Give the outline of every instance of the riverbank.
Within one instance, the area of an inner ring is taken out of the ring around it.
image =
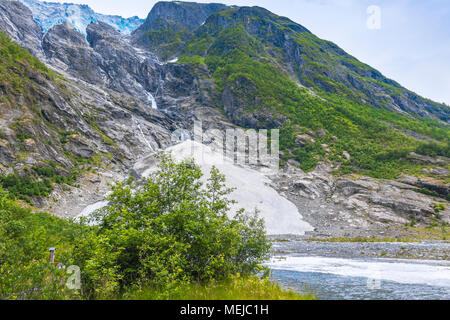
[[[332,241],[332,239],[328,241],[294,240],[281,240],[273,242],[272,252],[273,256],[285,256],[289,255],[304,256],[317,256],[339,258],[389,258],[398,259],[429,260],[446,261],[450,260],[450,243],[446,241],[430,240],[425,240],[417,242],[387,242],[369,241],[349,241],[345,242],[339,241]]]

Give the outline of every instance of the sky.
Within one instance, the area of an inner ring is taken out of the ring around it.
[[[263,7],[281,16],[285,16],[302,25],[321,38],[332,41],[359,60],[368,64],[405,87],[427,98],[450,105],[450,1],[446,0],[280,0],[214,0],[206,1],[198,0],[195,2],[217,2],[234,5]],[[98,13],[122,15],[123,17],[138,16],[144,19],[157,1],[149,0],[52,0],[48,2],[67,2],[87,4]]]

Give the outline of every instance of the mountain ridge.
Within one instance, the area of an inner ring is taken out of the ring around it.
[[[405,223],[409,217],[431,222],[434,203],[448,199],[450,167],[448,117],[447,109],[410,92],[369,66],[362,63],[331,42],[319,39],[303,26],[258,7],[226,7],[214,5],[200,15],[186,13],[197,6],[194,2],[178,11],[176,2],[170,2],[175,8],[157,15],[157,10],[149,13],[151,21],[139,30],[126,36],[102,21],[88,24],[85,36],[69,22],[55,25],[45,34],[24,3],[0,0],[0,29],[50,68],[70,94],[59,88],[30,102],[21,91],[10,97],[2,90],[6,100],[23,101],[20,110],[15,110],[13,118],[19,120],[30,113],[29,121],[12,127],[6,119],[1,125],[5,135],[0,136],[1,176],[12,176],[5,181],[15,184],[14,174],[37,183],[44,178],[37,173],[51,172],[51,158],[57,158],[56,166],[80,170],[76,180],[82,189],[69,188],[74,195],[64,192],[65,184],[55,186],[49,197],[62,199],[52,204],[46,197],[31,197],[30,202],[60,216],[71,216],[67,208],[78,214],[85,207],[99,201],[108,179],[133,173],[133,162],[150,152],[172,146],[170,133],[178,128],[192,131],[194,121],[203,121],[203,129],[280,129],[281,169],[278,188],[296,195],[293,201],[302,205],[319,197],[330,210],[359,203],[355,210],[361,214],[374,203],[380,211],[375,218]],[[55,180],[71,182],[68,170],[57,173]],[[56,155],[48,156],[48,146],[43,138],[48,133],[51,143]],[[0,89],[14,86],[17,81],[5,78]],[[101,173],[98,179],[85,170],[90,167]],[[152,39],[151,45],[139,42],[142,36]],[[28,86],[39,88],[43,85],[33,79]],[[207,137],[204,143],[213,143],[217,137]],[[10,111],[10,104],[0,104],[1,109]],[[328,202],[334,194],[339,205]],[[407,203],[403,200],[403,190],[408,190]],[[34,123],[45,124],[37,132]],[[14,64],[21,66],[21,58],[17,57]],[[386,192],[390,188],[401,188],[395,192]],[[11,147],[15,145],[23,148],[21,152]],[[57,122],[51,115],[61,117]],[[71,115],[66,121],[65,111]],[[48,105],[47,100],[57,103]]]

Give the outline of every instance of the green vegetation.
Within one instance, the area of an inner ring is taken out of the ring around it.
[[[446,209],[446,204],[444,203],[437,203],[435,204],[434,205],[434,209],[437,214],[442,211],[445,211]]]
[[[232,279],[218,283],[211,283],[206,285],[196,284],[183,285],[173,291],[169,292],[167,299],[172,300],[254,300],[315,300],[314,294],[306,294],[300,295],[296,292],[281,289],[276,283],[270,281],[266,278],[251,277],[249,278],[233,277]],[[122,299],[143,300],[152,300],[159,299],[162,295],[162,291],[152,287],[142,288],[131,290],[123,295]]]
[[[63,145],[68,143],[68,139],[67,138],[72,135],[77,135],[78,133],[79,132],[71,131],[60,131],[59,133],[60,137],[60,141]]]
[[[371,82],[389,91],[391,96],[399,95],[407,91],[394,82],[384,78],[375,70],[346,54],[335,45],[320,39],[284,18],[268,15],[256,8],[244,18],[236,8],[214,14],[229,18],[229,21],[219,23],[210,17],[209,23],[199,28],[190,41],[186,43],[179,61],[195,68],[204,62],[212,74],[218,98],[216,105],[221,106],[222,93],[227,90],[246,107],[241,111],[246,115],[255,116],[257,128],[273,128],[272,118],[266,115],[284,116],[287,120],[281,126],[281,148],[284,152],[283,161],[293,159],[301,163],[301,168],[307,171],[314,169],[318,161],[327,159],[344,164],[338,174],[357,173],[378,178],[395,178],[401,173],[419,175],[423,166],[408,157],[411,152],[429,156],[450,156],[450,131],[447,123],[411,114],[407,116],[379,107],[387,102],[374,101],[363,89],[357,92],[344,84],[349,79],[340,79],[335,66],[342,65],[346,67],[349,74],[364,87],[365,83]],[[287,33],[299,45],[304,65],[298,70],[297,79],[292,79],[292,75],[283,71],[283,48],[279,46],[277,35]],[[323,129],[327,134],[321,137],[314,137],[315,143],[296,145],[296,137],[307,132],[316,132]],[[258,33],[247,33],[248,16],[260,25]],[[408,136],[409,131],[434,139],[436,142],[427,142]],[[298,85],[299,80],[314,91]],[[345,151],[351,156],[349,161],[342,155]],[[324,150],[321,144],[327,144],[329,152]],[[437,103],[435,108],[446,108]],[[377,80],[369,78],[370,72]]]
[[[231,201],[226,198],[232,190],[225,186],[225,179],[214,167],[204,189],[200,170],[191,160],[176,164],[170,158],[162,157],[159,169],[142,184],[138,185],[132,180],[115,184],[109,197],[110,206],[98,212],[90,219],[78,223],[61,220],[42,213],[34,213],[17,205],[9,193],[0,188],[0,299],[179,299],[183,298],[202,299],[207,297],[217,299],[235,298],[250,299],[310,299],[311,295],[301,296],[283,290],[268,281],[266,277],[260,279],[255,277],[266,270],[259,265],[268,257],[270,245],[264,231],[262,222],[253,215],[240,211],[232,218],[228,217]],[[66,266],[77,265],[81,270],[82,290],[69,291],[64,285],[68,275],[47,262],[48,247],[57,247],[55,265],[61,263]],[[38,169],[41,175],[52,176],[52,170]],[[95,225],[84,223],[98,221]]]
[[[189,40],[192,34],[182,27],[177,25],[172,25],[172,27],[157,31],[148,31],[146,35],[146,40],[159,55],[165,59],[171,56],[173,52],[177,52],[181,50],[185,42]]]
[[[27,51],[14,42],[10,40],[9,36],[6,35],[0,30],[0,58],[1,62],[0,67],[0,88],[6,93],[22,93],[26,84],[29,80],[31,69],[35,72],[39,72],[53,78],[56,75],[50,71],[44,64],[34,57]]]
[[[65,288],[66,274],[48,262],[48,248],[55,245],[58,249],[58,261],[67,264],[70,250],[77,237],[77,226],[71,223],[43,213],[33,213],[28,209],[19,206],[9,193],[3,190],[0,185],[0,299],[48,299],[77,298],[78,294]]]
[[[112,204],[98,215],[102,218],[98,228],[94,228],[89,236],[80,238],[74,253],[82,262],[80,266],[84,271],[84,288],[90,297],[110,297],[134,283],[144,284],[163,289],[168,294],[170,288],[194,282],[207,283],[213,280],[218,281],[225,280],[234,274],[251,275],[260,271],[260,263],[267,257],[269,246],[263,230],[262,222],[255,217],[238,213],[232,220],[226,216],[231,202],[225,198],[230,191],[223,184],[224,178],[213,168],[207,190],[202,190],[201,171],[193,162],[187,161],[177,164],[163,157],[159,170],[139,187],[131,180],[126,183],[119,183],[112,188],[112,194],[108,197]],[[83,259],[88,251],[95,253],[88,259]]]
[[[191,65],[200,66],[204,66],[205,64],[204,58],[200,56],[183,56],[177,61],[180,63]]]
[[[23,200],[29,200],[29,197],[44,197],[48,195],[53,189],[50,179],[44,179],[40,181],[33,180],[30,176],[19,177],[15,174],[8,174],[10,175],[0,177],[0,181],[1,185],[9,191],[13,195]]]
[[[56,173],[55,169],[52,167],[41,167],[33,166],[31,170],[27,170],[23,175],[11,174],[4,176],[0,176],[0,186],[8,190],[11,195],[25,201],[30,202],[30,197],[47,197],[53,190],[53,183],[73,185],[77,178],[79,173],[76,169],[72,169],[71,173],[66,176],[61,175]]]

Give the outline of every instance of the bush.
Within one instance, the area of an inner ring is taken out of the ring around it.
[[[213,280],[225,280],[236,274],[253,275],[261,270],[260,264],[268,257],[270,246],[265,234],[263,222],[254,215],[245,214],[242,210],[230,219],[229,212],[232,202],[226,198],[232,190],[225,187],[225,179],[216,168],[212,168],[210,177],[205,185],[201,182],[202,172],[192,161],[184,161],[177,164],[170,158],[162,156],[158,171],[153,174],[140,185],[131,180],[115,184],[109,197],[110,205],[96,214],[93,219],[99,224],[90,232],[80,239],[76,245],[74,258],[82,267],[84,278],[84,288],[90,297],[109,297],[130,286],[142,283],[149,284],[167,294],[172,288],[191,283],[207,283]]]
[[[0,187],[0,299],[19,299],[23,300],[34,299],[70,299],[78,297],[78,292],[70,291],[65,287],[66,275],[63,270],[59,270],[48,262],[48,248],[54,246],[58,248],[56,263],[70,264],[70,248],[73,241],[77,238],[76,234],[77,226],[66,221],[41,213],[32,213],[29,209],[23,208],[16,204],[9,194]]]
[[[44,197],[50,194],[53,189],[51,182],[48,178],[38,181],[34,180],[31,176],[26,176],[20,177],[15,174],[10,174],[6,176],[0,176],[0,185],[7,189],[11,194],[20,199],[29,201],[29,197]]]

